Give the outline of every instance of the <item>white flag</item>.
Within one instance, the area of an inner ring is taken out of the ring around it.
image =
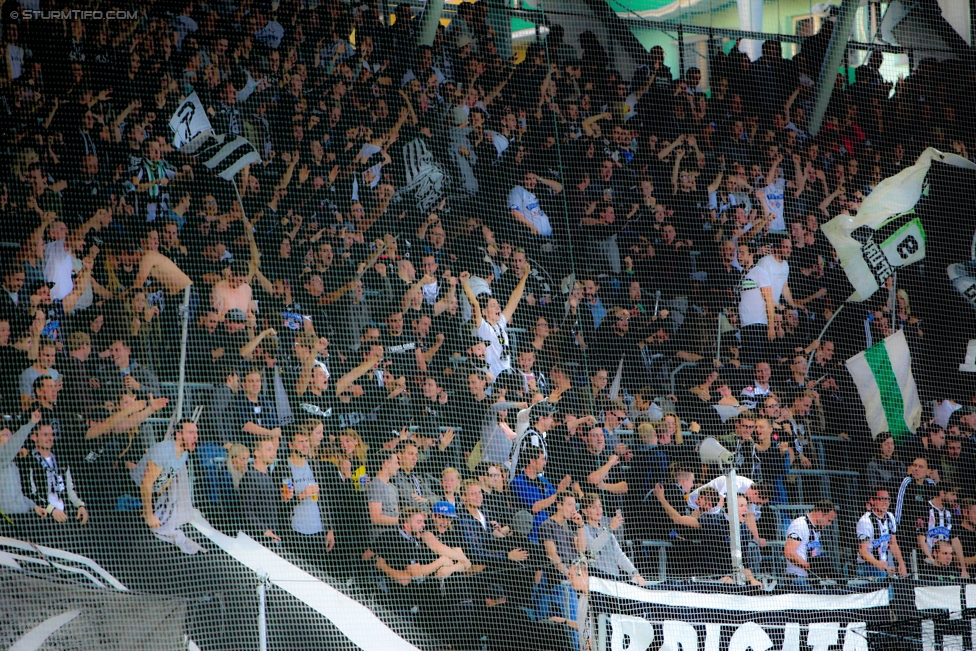
[[[212,127],[205,110],[197,94],[193,92],[179,105],[168,124],[174,133],[173,146],[183,153],[192,154],[208,141],[213,133]]]
[[[875,233],[897,217],[912,212],[923,192],[925,179],[933,161],[964,168],[976,169],[976,164],[957,155],[943,153],[930,147],[920,155],[915,164],[880,182],[873,192],[863,201],[856,215],[842,213],[823,225],[822,230],[836,251],[847,276],[855,291],[847,301],[865,301],[892,275],[894,269],[923,259],[925,254],[925,234],[920,220],[914,219],[879,243],[874,240]]]

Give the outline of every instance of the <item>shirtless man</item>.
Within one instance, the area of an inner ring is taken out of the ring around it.
[[[247,315],[255,314],[256,306],[253,300],[252,289],[248,283],[249,267],[248,262],[234,261],[231,266],[229,275],[215,284],[211,291],[211,304],[214,311],[222,318],[230,309],[239,309]]]
[[[140,288],[144,287],[147,279],[151,278],[156,282],[169,294],[177,294],[194,283],[185,273],[183,273],[170,259],[158,252],[144,252],[139,262],[139,270],[134,282],[134,288]]]

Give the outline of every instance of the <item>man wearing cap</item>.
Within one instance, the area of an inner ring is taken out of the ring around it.
[[[425,532],[424,539],[434,551],[438,551],[437,546],[430,544],[434,541],[428,539],[433,535],[437,541],[449,549],[445,554],[449,556],[457,562],[465,563],[470,567],[470,562],[465,555],[462,548],[464,543],[463,537],[460,531],[453,526],[458,518],[454,504],[444,501],[434,503],[431,509],[433,528]]]

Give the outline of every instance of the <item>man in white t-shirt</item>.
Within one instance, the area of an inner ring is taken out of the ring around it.
[[[837,515],[835,506],[826,500],[817,503],[812,511],[792,521],[788,528],[783,552],[786,563],[786,572],[793,577],[805,580],[809,575],[813,561],[823,553],[820,538],[820,533],[832,524]]]
[[[743,275],[739,309],[743,350],[742,361],[750,365],[766,360],[765,350],[768,342],[772,342],[775,338],[774,318],[776,309],[784,309],[780,302],[782,297],[793,308],[799,307],[794,301],[788,284],[789,270],[788,260],[792,252],[792,240],[785,236],[772,254],[765,256]]]
[[[516,185],[510,192],[508,198],[509,209],[513,218],[534,236],[546,238],[552,238],[554,234],[549,218],[541,208],[538,199],[533,191],[540,182],[556,194],[560,193],[563,188],[562,184],[553,180],[542,178],[530,171],[525,173],[522,185]]]

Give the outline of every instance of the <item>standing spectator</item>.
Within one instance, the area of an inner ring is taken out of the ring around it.
[[[548,215],[541,208],[539,198],[532,192],[540,182],[553,194],[562,193],[563,185],[557,181],[542,177],[533,171],[525,171],[521,183],[514,186],[508,196],[508,206],[512,217],[518,226],[516,230],[520,233],[519,240],[525,242],[532,242],[547,241],[551,243],[555,237],[555,233]]]
[[[370,527],[371,540],[375,541],[383,533],[395,530],[400,518],[399,495],[398,491],[392,480],[400,472],[399,456],[395,449],[381,449],[373,454],[373,464],[374,468],[371,479],[366,487],[366,494]]]
[[[277,438],[281,436],[281,429],[279,425],[276,409],[270,400],[262,393],[263,387],[263,376],[261,371],[255,367],[245,372],[243,384],[243,389],[237,400],[238,437],[243,439],[234,442],[243,442],[253,449],[255,441],[265,438]]]
[[[954,543],[955,537],[952,532],[952,516],[958,490],[954,488],[946,488],[939,486],[928,503],[928,512],[926,517],[916,522],[916,529],[917,547],[927,562],[932,562],[935,545],[939,542]],[[963,566],[962,578],[968,578],[968,573],[965,569],[964,564],[960,561]]]
[[[50,340],[44,340],[38,345],[37,358],[34,363],[20,374],[20,388],[21,406],[23,411],[28,410],[35,397],[33,386],[36,380],[43,376],[51,377],[56,382],[62,382],[62,375],[58,370],[53,368],[57,352],[56,343]]]
[[[857,521],[856,530],[858,541],[858,576],[886,578],[897,573],[903,578],[907,576],[907,568],[896,538],[897,525],[894,516],[888,509],[891,503],[890,493],[880,484],[872,489],[868,502],[869,510]]]
[[[586,542],[583,518],[576,509],[576,500],[574,494],[568,491],[561,490],[556,494],[555,513],[540,526],[538,536],[544,547],[547,558],[551,564],[546,573],[552,597],[556,602],[561,617],[578,625],[574,627],[579,631],[583,623],[577,621],[578,613],[578,602],[581,595],[588,593],[588,572],[586,566],[576,561],[585,549]]]
[[[63,460],[59,461],[53,450],[55,439],[53,428],[48,422],[36,422],[33,430],[30,435],[33,445],[27,456],[18,459],[23,495],[37,505],[43,507],[47,515],[60,524],[67,522],[72,508],[76,519],[82,526],[88,522],[89,516],[85,502],[81,499],[70,468]]]
[[[199,546],[188,540],[179,528],[190,519],[192,514],[187,512],[186,505],[181,504],[182,495],[190,491],[187,467],[190,453],[195,451],[198,437],[197,426],[191,421],[182,421],[176,429],[174,438],[157,443],[146,452],[129,475],[139,488],[142,505],[142,516],[147,526],[162,538],[170,540],[189,553],[199,551]]]
[[[550,510],[556,502],[557,496],[557,489],[552,486],[548,479],[542,476],[547,462],[546,455],[540,445],[535,445],[530,439],[522,455],[524,466],[521,473],[512,480],[511,488],[517,497],[521,508],[530,512],[533,516],[533,527],[528,537],[531,542],[538,543],[539,528],[550,516]],[[572,477],[566,474],[558,484],[558,491],[564,491],[571,485]]]
[[[276,483],[271,473],[271,466],[277,461],[278,437],[258,439],[253,450],[253,463],[241,480],[240,489],[245,527],[245,531],[266,545],[281,545],[281,531],[279,512],[285,492],[281,484]]]
[[[151,369],[143,366],[132,358],[130,346],[124,338],[116,337],[108,348],[106,356],[111,359],[112,364],[103,366],[98,378],[101,392],[108,399],[113,400],[124,390],[133,391],[140,399],[148,399],[152,396],[160,396],[162,393],[157,376]]]
[[[311,458],[310,434],[295,427],[288,445],[292,454],[276,470],[274,476],[275,483],[283,486],[282,495],[290,520],[290,529],[285,532],[285,543],[307,559],[314,562],[333,550],[335,543],[335,531],[329,506],[322,491],[324,478],[326,470],[317,459]]]
[[[879,434],[879,452],[867,465],[865,472],[865,481],[872,486],[886,486],[890,492],[896,492],[900,487],[900,483],[906,474],[905,464],[897,458],[895,440],[888,432]]]
[[[503,311],[498,300],[492,297],[488,298],[483,308],[469,285],[470,274],[465,271],[460,276],[462,287],[472,308],[472,323],[476,332],[487,344],[486,359],[495,380],[504,372],[511,368],[511,355],[512,349],[507,328],[512,319],[521,299],[531,268],[526,265],[523,269],[523,275],[510,296]]]
[[[64,373],[64,388],[66,392],[66,403],[77,412],[83,412],[95,404],[93,390],[99,388],[99,382],[89,363],[92,351],[91,339],[87,332],[75,331],[69,335],[67,344],[68,354],[63,363]]]
[[[632,562],[622,550],[614,532],[623,526],[623,517],[619,512],[611,518],[605,518],[602,504],[597,494],[589,493],[584,495],[581,502],[585,519],[584,528],[586,543],[586,551],[595,557],[587,564],[590,575],[603,576],[615,580],[621,576],[625,576],[639,585],[644,586],[646,582]]]
[[[902,479],[898,491],[895,513],[895,517],[899,526],[912,526],[927,514],[927,504],[935,491],[935,483],[929,476],[929,470],[927,461],[923,456],[915,459],[908,468],[908,476]]]
[[[822,557],[823,551],[820,539],[821,532],[832,524],[837,515],[836,507],[829,502],[822,501],[817,503],[810,512],[792,521],[787,530],[783,554],[786,561],[786,571],[797,584],[806,585],[811,569],[817,577],[826,578],[826,574],[822,566],[814,561]]]
[[[408,440],[401,444],[398,452],[399,466],[399,471],[393,478],[393,482],[399,493],[399,500],[400,508],[412,507],[419,508],[429,513],[430,507],[434,500],[434,494],[426,478],[415,472],[419,460],[420,452],[419,447],[415,442]]]
[[[772,254],[765,256],[750,270],[742,277],[742,290],[739,308],[739,318],[742,329],[743,349],[743,362],[752,364],[773,359],[769,346],[764,339],[771,343],[775,338],[775,311],[782,308],[780,301],[783,297],[792,308],[799,309],[793,299],[788,285],[789,269],[788,260],[792,250],[792,240],[785,236]]]
[[[7,428],[0,429],[0,512],[10,515],[28,514],[32,511],[42,518],[47,517],[48,513],[45,508],[24,495],[22,489],[20,471],[15,461],[32,430],[41,420],[41,411],[35,410],[31,415],[30,420],[13,433]]]

